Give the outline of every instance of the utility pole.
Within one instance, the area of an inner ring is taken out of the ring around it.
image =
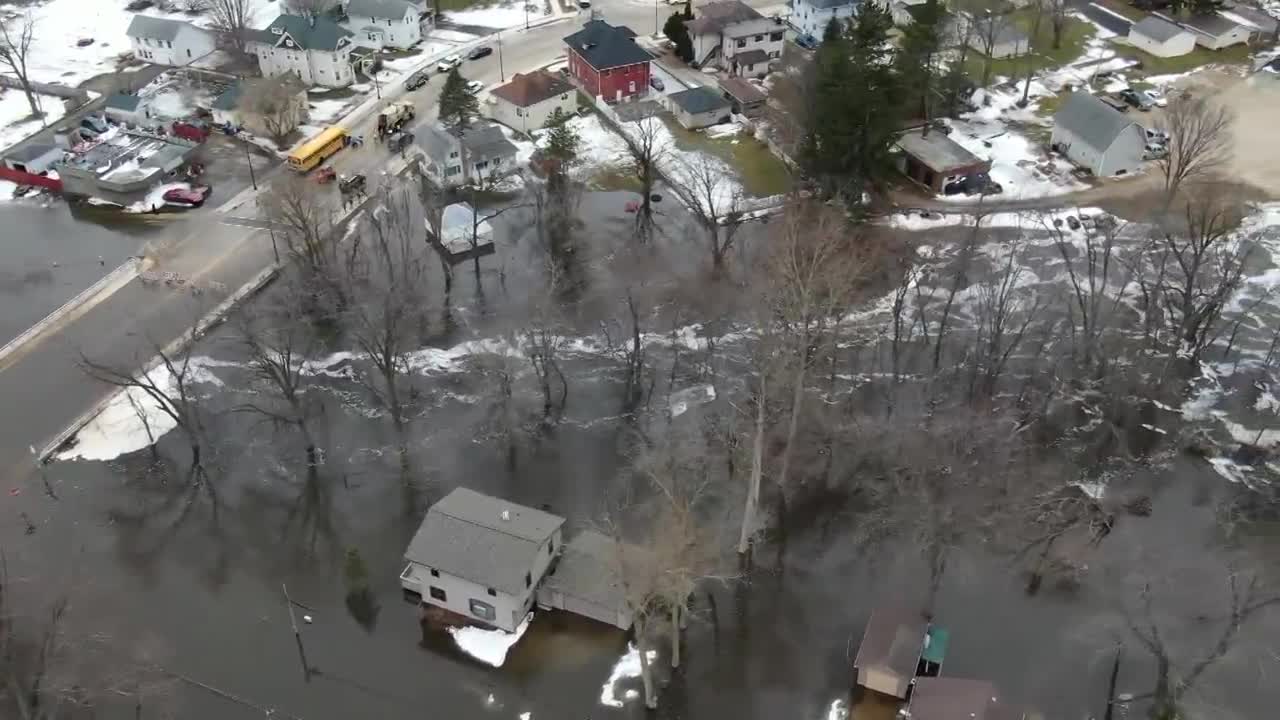
[[[248,144],[246,142],[245,147],[246,157],[251,178],[252,185],[255,191],[258,189],[255,173],[253,168],[251,155]]]
[[[293,633],[294,633],[304,674],[304,681],[309,682],[310,678],[310,669],[306,659],[305,653],[298,626],[297,626],[294,612],[293,603],[288,594],[287,587],[283,582],[282,587],[286,600],[290,620]]]
[[[501,34],[500,30],[497,34],[498,55],[500,70],[500,82],[505,83],[505,74],[503,61],[502,42]]]

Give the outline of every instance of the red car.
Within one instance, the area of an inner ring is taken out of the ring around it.
[[[193,186],[189,189],[179,188],[174,188],[165,192],[162,199],[167,203],[192,207],[198,207],[204,203],[210,193],[211,189],[207,186]]]

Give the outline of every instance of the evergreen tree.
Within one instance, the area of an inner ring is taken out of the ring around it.
[[[472,121],[479,116],[478,99],[466,88],[466,83],[455,66],[447,76],[439,98],[439,121],[453,132],[460,133],[471,125]]]
[[[1191,14],[1196,15],[1215,15],[1223,6],[1222,0],[1190,0],[1189,5]]]
[[[820,183],[828,194],[859,198],[865,189],[881,185],[893,171],[889,151],[901,126],[896,97],[898,91],[888,46],[888,34],[893,26],[889,12],[873,3],[865,3],[856,17],[838,33],[833,34],[830,27],[815,56],[816,74],[815,107],[806,141],[801,149],[801,160],[808,174]]]
[[[686,63],[692,62],[694,56],[692,40],[686,26],[687,19],[691,17],[687,10],[683,13],[678,11],[671,14],[664,25],[663,30],[664,35],[674,44],[676,56]]]
[[[552,174],[567,172],[567,169],[576,163],[579,155],[580,139],[576,131],[568,123],[569,117],[564,115],[558,107],[547,121],[546,128],[548,129],[545,155],[549,162]]]
[[[934,92],[937,87],[938,65],[945,12],[940,0],[927,0],[915,15],[915,21],[904,29],[896,64],[899,83],[902,90],[906,115],[910,118],[930,119]]]
[[[833,16],[825,27],[822,39],[823,44],[838,42],[842,37],[844,32],[844,28],[840,20]]]

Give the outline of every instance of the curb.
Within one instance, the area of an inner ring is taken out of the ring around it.
[[[205,333],[223,321],[227,312],[240,302],[265,288],[280,272],[282,265],[272,264],[252,278],[201,318],[195,326],[172,341],[161,350],[162,354],[170,356],[197,340]],[[43,446],[37,455],[37,462],[45,465],[53,454],[99,414],[122,390],[117,388],[101,398]],[[141,372],[148,373],[162,362],[158,354],[142,366]]]
[[[69,318],[74,319],[79,311],[91,300],[104,293],[108,297],[136,278],[145,262],[134,256],[50,313],[0,348],[0,369],[6,367],[5,360],[31,342],[55,324]]]

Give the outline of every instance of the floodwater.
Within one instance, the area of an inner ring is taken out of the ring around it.
[[[137,253],[153,231],[141,223],[105,225],[77,219],[69,205],[60,201],[41,200],[0,203],[0,225],[4,239],[0,244],[0,301],[5,309],[0,315],[0,346],[11,339]]]
[[[189,492],[182,478],[187,449],[179,432],[160,440],[158,464],[146,450],[109,462],[58,462],[43,470],[50,494],[35,477],[6,497],[2,537],[12,575],[42,582],[71,575],[80,624],[129,644],[149,637],[161,665],[207,687],[183,684],[178,694],[183,718],[260,719],[269,707],[280,717],[344,720],[355,717],[505,719],[625,718],[645,715],[637,699],[618,710],[599,703],[601,685],[626,647],[623,634],[569,617],[541,614],[500,670],[462,656],[444,637],[420,631],[415,608],[402,601],[397,581],[403,550],[428,504],[459,484],[535,506],[546,505],[581,527],[599,519],[636,439],[619,411],[619,368],[593,331],[622,295],[619,286],[600,285],[590,297],[591,312],[567,322],[563,363],[571,386],[563,420],[552,427],[539,427],[539,400],[511,334],[528,316],[503,309],[537,294],[518,271],[538,253],[521,231],[528,219],[513,212],[496,221],[511,248],[483,261],[478,288],[469,264],[458,267],[450,317],[426,333],[413,381],[409,488],[402,479],[391,425],[350,376],[351,360],[326,347],[310,390],[323,399],[324,464],[315,480],[306,477],[296,435],[235,410],[250,386],[233,328],[223,327],[199,347],[212,490]],[[817,719],[850,691],[852,656],[873,606],[919,596],[926,578],[914,548],[892,544],[871,552],[854,542],[856,517],[839,495],[795,507],[784,552],[771,540],[761,544],[753,571],[708,585],[695,598],[682,671],[668,674],[656,718]],[[939,599],[937,621],[953,632],[944,674],[995,680],[1007,695],[1035,705],[1050,718],[1100,717],[1118,624],[1118,598],[1142,566],[1190,572],[1214,567],[1211,495],[1230,490],[1201,464],[1179,459],[1143,474],[1137,482],[1154,498],[1151,517],[1122,517],[1094,556],[1079,588],[1028,595],[1010,561],[981,547],[960,547]],[[1205,677],[1206,694],[1227,717],[1267,718],[1280,697],[1263,664],[1224,664]],[[519,369],[517,396],[527,427],[512,468],[494,427],[492,364],[506,359]],[[341,555],[354,547],[365,561],[378,606],[373,618],[352,616],[344,602]],[[1223,586],[1193,584],[1161,610],[1187,621],[1219,609]],[[583,213],[611,233],[626,233],[621,193],[586,198]],[[684,342],[662,340],[669,327],[655,321],[647,347],[660,376],[654,396],[667,393],[667,367]],[[1139,649],[1129,646],[1119,690],[1143,694],[1153,676]],[[626,273],[599,269],[609,250],[582,252],[588,282],[619,282]],[[291,629],[283,588],[313,621],[300,623],[301,652]],[[705,367],[687,360],[671,381],[672,388],[704,380]],[[1265,618],[1248,632],[1252,639],[1278,638],[1275,618]],[[690,325],[666,312],[662,321]],[[460,350],[465,340],[489,340]]]

